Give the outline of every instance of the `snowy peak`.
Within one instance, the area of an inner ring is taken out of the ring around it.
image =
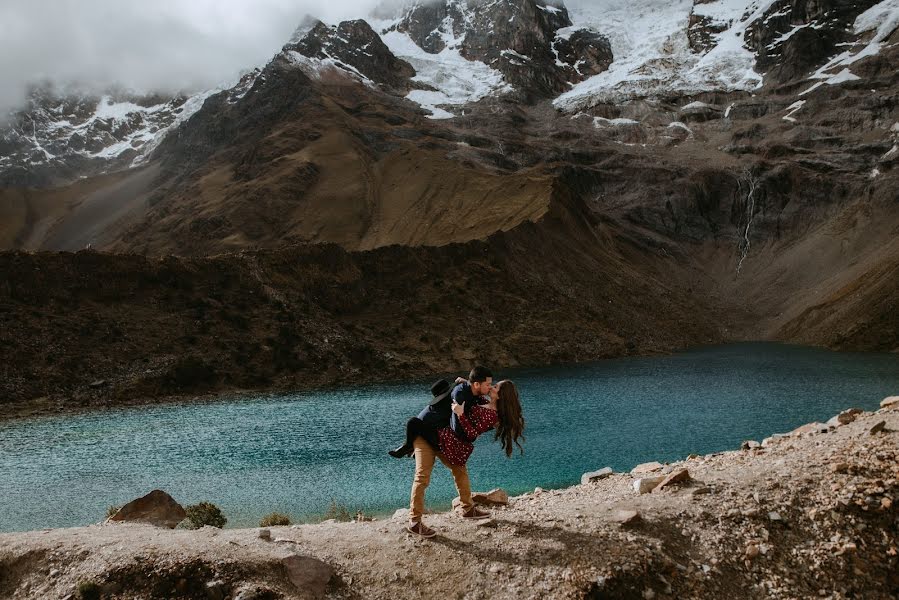
[[[409,63],[396,57],[367,22],[363,20],[352,20],[333,26],[317,21],[297,43],[285,47],[285,52],[294,53],[293,58],[302,62],[301,56],[317,61],[319,66],[327,65],[339,69],[368,83],[379,84],[391,90],[408,90],[410,78],[415,75],[415,71]]]

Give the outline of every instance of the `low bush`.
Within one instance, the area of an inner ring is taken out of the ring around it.
[[[101,587],[96,583],[88,581],[83,581],[78,584],[77,590],[79,598],[82,600],[99,600],[101,597]]]
[[[110,518],[116,514],[121,508],[121,507],[113,505],[111,505],[107,507],[106,514],[106,519]]]
[[[339,522],[349,522],[354,520],[354,515],[348,510],[346,506],[332,500],[328,510],[325,514],[323,520],[329,520],[333,519]]]
[[[189,506],[184,509],[187,514],[185,522],[186,529],[198,529],[207,525],[219,528],[223,528],[227,522],[226,518],[218,507],[211,503],[207,502],[202,502],[198,504]]]
[[[289,526],[291,523],[290,516],[275,512],[264,517],[260,522],[259,526],[262,527]]]

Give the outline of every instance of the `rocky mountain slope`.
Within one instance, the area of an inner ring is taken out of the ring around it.
[[[508,505],[492,506],[493,519],[479,524],[464,522],[452,513],[428,515],[427,522],[440,532],[433,540],[416,540],[404,532],[406,512],[371,522],[319,524],[244,530],[167,530],[145,525],[106,524],[84,528],[0,535],[0,595],[16,599],[64,598],[82,588],[110,598],[410,598],[435,597],[652,599],[657,598],[766,598],[889,599],[899,594],[899,472],[896,467],[899,444],[899,412],[894,408],[871,413],[844,412],[831,424],[809,424],[788,435],[743,444],[746,449],[688,458],[668,465],[650,464],[561,490],[540,490],[510,499]],[[640,495],[633,484],[656,482],[664,476],[680,481]],[[463,573],[445,566],[463,564]]]
[[[237,87],[212,93],[188,120],[159,109],[159,138],[140,135],[145,145],[91,164],[85,173],[110,172],[58,187],[33,187],[37,181],[61,181],[88,157],[66,141],[76,128],[113,132],[95,143],[132,145],[150,117],[122,110],[133,129],[99,117],[92,99],[77,122],[56,100],[30,109],[40,123],[1,159],[27,166],[40,146],[55,156],[73,156],[56,171],[17,166],[30,184],[0,188],[0,243],[12,250],[79,250],[87,246],[116,255],[2,255],[10,277],[0,293],[6,328],[7,398],[99,396],[88,384],[103,379],[122,397],[175,390],[146,381],[166,380],[179,357],[216,355],[217,373],[176,391],[307,383],[334,365],[387,377],[412,364],[416,373],[481,358],[505,365],[594,358],[632,351],[663,351],[713,340],[776,339],[851,349],[897,351],[896,270],[899,263],[899,74],[899,6],[896,1],[725,0],[668,2],[607,0],[573,5],[538,0],[444,1],[334,25],[306,21],[282,51]],[[416,339],[444,323],[428,312],[440,295],[420,279],[421,290],[407,284],[411,271],[432,274],[450,287],[471,278],[463,267],[496,269],[496,286],[516,291],[443,308],[448,323],[482,311],[520,340],[449,358],[435,345]],[[354,266],[349,277],[372,294],[404,295],[344,311],[327,286],[356,294],[337,278],[314,295],[329,300],[311,306],[301,279],[331,268],[332,252]],[[266,368],[285,314],[302,315],[309,354],[291,337],[288,366]],[[384,359],[385,364],[360,362],[353,344],[330,350],[315,329],[337,330]],[[563,298],[565,321],[578,343],[546,343],[559,320],[542,298]],[[277,310],[260,291],[262,283],[288,299]],[[88,269],[108,274],[122,286],[105,299],[105,283]],[[417,334],[390,335],[398,313]],[[230,338],[248,348],[237,355],[214,347]],[[371,329],[364,335],[347,330],[358,313]],[[82,280],[85,306],[64,290]],[[127,331],[130,337],[94,338],[96,331]],[[57,326],[84,333],[58,342]],[[179,275],[159,278],[161,264],[173,265]],[[223,309],[194,314],[192,302]],[[153,328],[136,325],[129,313],[142,314]],[[139,376],[138,360],[159,363]],[[192,320],[208,329],[184,334]],[[144,342],[164,331],[157,347]],[[235,295],[223,301],[218,285]],[[323,253],[315,244],[339,245]],[[291,259],[304,265],[291,275]]]

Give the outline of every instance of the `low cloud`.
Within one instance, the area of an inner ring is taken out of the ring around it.
[[[172,91],[208,88],[232,79],[242,70],[263,64],[279,50],[305,15],[311,14],[328,22],[369,15],[378,0],[341,0],[337,2],[316,2],[309,0],[156,0],[152,2],[112,0],[54,0],[50,3],[31,0],[4,0],[0,5],[0,71],[3,81],[0,91],[0,114],[21,105],[29,85],[43,80],[101,89],[117,83],[139,91]]]

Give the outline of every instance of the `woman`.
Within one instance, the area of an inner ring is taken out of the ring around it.
[[[407,427],[407,436],[414,436],[411,440],[416,462],[416,469],[411,492],[409,532],[427,538],[434,537],[437,533],[423,524],[424,497],[436,458],[451,470],[460,499],[463,518],[475,520],[489,518],[490,514],[475,507],[471,495],[471,490],[466,464],[474,448],[473,442],[481,434],[496,428],[495,439],[500,440],[503,451],[510,458],[516,444],[523,454],[522,447],[524,424],[518,392],[513,382],[504,380],[490,388],[489,400],[486,404],[472,406],[467,415],[462,405],[453,402],[452,409],[467,439],[460,439],[449,426],[439,428],[434,436],[419,419],[412,419]]]

